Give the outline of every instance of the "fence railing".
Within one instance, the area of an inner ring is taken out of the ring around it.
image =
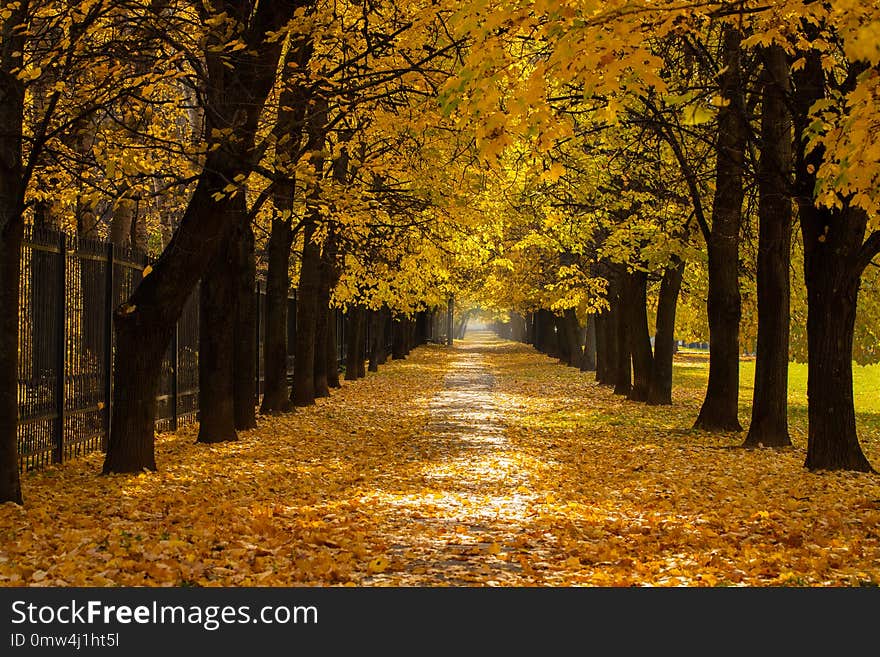
[[[18,431],[19,469],[29,470],[106,448],[112,402],[113,309],[128,298],[142,278],[141,273],[149,260],[145,253],[132,249],[117,249],[109,242],[71,237],[62,232],[45,229],[28,229],[23,246],[20,291],[18,389],[19,411]],[[162,377],[157,402],[157,431],[174,430],[197,419],[198,407],[199,292],[197,286],[187,301],[162,364]],[[257,340],[255,389],[258,398],[262,395],[266,296],[263,285],[256,285],[257,318],[254,335]],[[292,376],[294,364],[293,348],[296,338],[296,291],[288,297],[288,378]],[[335,310],[337,352],[340,367],[345,366],[347,346],[347,316]],[[370,344],[369,321],[364,345]],[[385,333],[390,341],[390,326]]]

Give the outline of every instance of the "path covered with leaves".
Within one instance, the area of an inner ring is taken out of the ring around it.
[[[24,477],[26,507],[0,506],[0,585],[587,585],[864,585],[880,583],[880,476],[854,473],[806,473],[802,427],[793,426],[794,449],[741,451],[741,436],[715,436],[688,430],[700,401],[699,386],[679,385],[672,408],[650,408],[618,398],[588,375],[560,365],[525,346],[474,333],[453,349],[428,345],[309,407],[284,416],[265,417],[236,443],[208,446],[195,444],[195,427],[159,438],[159,473],[99,477],[99,454]],[[880,463],[880,437],[868,435],[865,449],[873,463]]]

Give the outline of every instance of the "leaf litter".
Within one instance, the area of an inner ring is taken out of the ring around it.
[[[426,346],[306,408],[285,415],[260,417],[257,429],[241,433],[237,442],[209,446],[195,444],[196,426],[158,437],[158,472],[98,477],[100,454],[24,476],[26,506],[0,505],[0,586],[763,586],[855,586],[880,584],[880,477],[861,473],[808,473],[803,467],[802,431],[793,430],[795,447],[784,450],[738,450],[742,437],[686,431],[699,405],[701,389],[677,385],[672,408],[650,408],[617,397],[587,374],[563,366],[525,346],[481,336],[456,347]],[[864,448],[875,464],[880,458],[876,437],[869,436]]]

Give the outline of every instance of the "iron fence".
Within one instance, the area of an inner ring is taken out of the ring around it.
[[[71,237],[60,231],[37,228],[27,231],[22,250],[22,275],[20,285],[18,392],[18,442],[20,470],[29,470],[106,448],[113,392],[112,387],[113,338],[112,311],[134,291],[149,260],[146,253],[133,249],[117,249],[109,242]],[[157,402],[157,431],[173,430],[198,419],[199,369],[199,290],[198,285],[187,301],[161,365],[162,376]],[[258,402],[263,390],[263,356],[266,297],[263,284],[256,284],[256,371],[255,390]],[[292,379],[296,333],[296,291],[287,300],[288,379]],[[335,310],[336,344],[340,370],[346,365],[348,314]],[[368,321],[362,357],[366,360],[371,337]],[[392,331],[389,318],[385,333],[389,354]],[[430,340],[431,322],[421,319],[427,325],[422,337]]]

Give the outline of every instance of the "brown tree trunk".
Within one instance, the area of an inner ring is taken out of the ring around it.
[[[303,231],[303,248],[297,298],[297,323],[293,385],[291,399],[295,406],[307,406],[315,403],[315,372],[316,342],[321,284],[321,253],[322,245],[315,243],[314,239],[321,215],[317,202],[320,197],[320,185],[316,182],[310,195],[308,212]],[[317,95],[312,100],[306,122],[308,137],[307,149],[312,153],[311,162],[319,179],[323,174],[325,160],[322,151],[325,146],[328,116],[328,104],[326,98]]]
[[[231,129],[236,139],[220,138],[209,146],[204,168],[177,231],[148,276],[143,279],[126,303],[121,305],[114,314],[117,345],[114,374],[115,399],[104,472],[138,472],[145,468],[155,469],[154,440],[156,405],[163,356],[188,297],[235,226],[235,214],[221,211],[226,202],[217,200],[232,179],[248,174],[257,126],[263,104],[274,82],[281,46],[278,40],[268,42],[266,35],[279,29],[288,21],[297,3],[258,3],[246,17],[241,37],[253,47],[238,54],[229,69],[225,56],[214,50],[217,45],[212,38],[206,44],[206,105],[207,135],[221,135],[220,131]]]
[[[792,204],[790,196],[792,151],[791,122],[787,105],[790,88],[787,55],[780,45],[763,48],[764,61],[761,136],[761,153],[758,175],[759,201],[758,207],[759,235],[757,266],[757,301],[758,323],[754,387],[751,422],[744,446],[783,447],[791,444],[787,421],[790,302],[789,266],[790,262]]]
[[[618,293],[614,301],[615,306],[614,311],[615,324],[611,330],[615,333],[615,340],[617,345],[614,378],[614,394],[628,396],[632,386],[632,366],[630,334],[631,313],[627,312],[627,306],[632,302],[630,286],[627,282],[627,275],[625,271],[621,271],[617,276],[618,284]],[[622,266],[617,267],[622,270]]]
[[[234,393],[234,331],[237,309],[236,250],[234,233],[213,260],[200,285],[199,344],[199,428],[197,442],[214,443],[236,440]]]
[[[597,371],[597,333],[596,314],[590,313],[587,317],[585,332],[585,339],[583,349],[583,354],[580,365],[581,371]]]
[[[729,104],[719,110],[719,122],[717,142],[716,181],[711,230],[707,246],[709,279],[708,300],[708,317],[710,344],[709,378],[705,398],[693,428],[711,431],[738,431],[742,429],[738,419],[739,370],[739,324],[741,316],[741,301],[738,272],[739,238],[743,198],[743,163],[747,135],[742,99],[742,78],[740,64],[740,33],[735,27],[726,27],[724,34],[724,68],[720,92]]]
[[[267,256],[265,330],[263,350],[263,365],[264,377],[261,413],[270,414],[285,412],[290,409],[287,376],[288,346],[287,326],[288,322],[289,260],[292,238],[292,230],[290,220],[274,217],[267,246]]]
[[[18,350],[19,328],[19,281],[21,273],[20,257],[23,238],[23,223],[20,212],[16,210],[19,194],[15,187],[21,176],[15,173],[15,162],[10,160],[14,154],[10,149],[7,138],[0,136],[0,502],[22,503],[18,458],[17,420],[18,414]],[[6,103],[0,100],[0,118],[7,113],[2,106]],[[0,90],[4,86],[0,81]]]
[[[328,330],[331,312],[329,305],[330,293],[322,281],[318,296],[318,301],[315,342],[314,375],[314,389],[316,398],[326,397],[330,396],[328,379],[327,347]]]
[[[367,310],[362,306],[359,310],[360,320],[359,318],[360,328],[357,349],[358,356],[357,365],[357,378],[366,378],[366,364],[368,357],[367,332]]]
[[[385,319],[383,310],[371,311],[372,333],[372,343],[370,346],[369,371],[374,372],[378,371],[379,365],[382,360],[385,347],[385,337],[384,333],[385,325]]]
[[[795,181],[800,225],[804,248],[804,275],[807,288],[808,315],[807,324],[808,346],[808,442],[805,466],[811,470],[829,470],[840,469],[868,471],[872,469],[859,444],[855,422],[852,370],[852,346],[857,299],[862,271],[880,251],[880,233],[875,232],[865,241],[868,218],[863,210],[846,205],[841,209],[818,208],[815,203],[816,175],[825,154],[820,147],[806,153],[804,134],[811,122],[810,108],[825,95],[825,75],[819,51],[810,51],[805,54],[805,64],[794,76],[795,88],[792,117],[795,129]]]
[[[360,371],[363,366],[363,352],[364,314],[362,306],[352,306],[349,311],[349,319],[347,339],[347,352],[345,372],[345,380],[356,380],[360,375]]]
[[[576,367],[580,367],[583,357],[583,352],[580,337],[581,329],[574,309],[566,309],[562,318],[562,323],[565,329],[566,351],[566,357],[565,361],[569,366]]]
[[[654,359],[647,401],[651,405],[668,405],[672,403],[673,358],[675,351],[675,341],[674,336],[677,302],[682,282],[685,266],[685,262],[677,259],[665,269],[661,282],[658,301],[654,350]]]
[[[403,317],[398,316],[392,319],[392,360],[404,359],[406,357],[405,330],[405,322]]]
[[[390,311],[387,307],[383,307],[380,311],[380,330],[382,343],[379,345],[378,360],[378,365],[385,365],[390,354],[388,348],[389,336],[391,332],[392,320]]]
[[[648,324],[647,309],[647,273],[642,271],[636,271],[627,275],[627,284],[629,288],[629,302],[626,308],[629,314],[628,327],[629,342],[633,365],[633,384],[628,396],[632,401],[647,401],[653,367],[653,355]]]
[[[297,297],[297,323],[293,381],[291,400],[295,406],[306,406],[315,403],[314,371],[319,289],[320,283],[320,247],[312,242],[312,238],[316,228],[315,220],[309,220],[304,227],[304,243]]]
[[[10,70],[20,67],[23,38],[4,34],[2,66],[0,73],[0,123],[3,127],[0,137],[0,502],[23,503],[19,473],[17,428],[18,408],[18,367],[21,259],[21,249],[24,235],[23,206],[21,137],[23,120],[24,86]],[[15,11],[7,21],[10,30],[25,18]],[[13,49],[20,54],[11,55]],[[14,43],[6,44],[8,38]]]
[[[256,286],[256,263],[254,249],[255,242],[253,229],[245,214],[235,245],[236,299],[236,311],[234,329],[234,359],[233,368],[235,428],[239,430],[256,428],[256,393],[255,388],[257,351],[255,290]],[[242,194],[241,208],[246,214],[246,206]]]
[[[809,359],[808,366],[808,414],[809,422],[806,467],[811,470],[840,469],[868,471],[872,469],[859,444],[855,420],[852,368],[852,349],[859,280],[832,250],[834,244],[813,250],[806,275],[808,288],[808,317],[807,324]]]
[[[341,384],[339,374],[339,356],[337,346],[338,339],[337,330],[337,310],[331,309],[329,314],[326,349],[325,356],[326,360],[328,388],[340,388]]]

